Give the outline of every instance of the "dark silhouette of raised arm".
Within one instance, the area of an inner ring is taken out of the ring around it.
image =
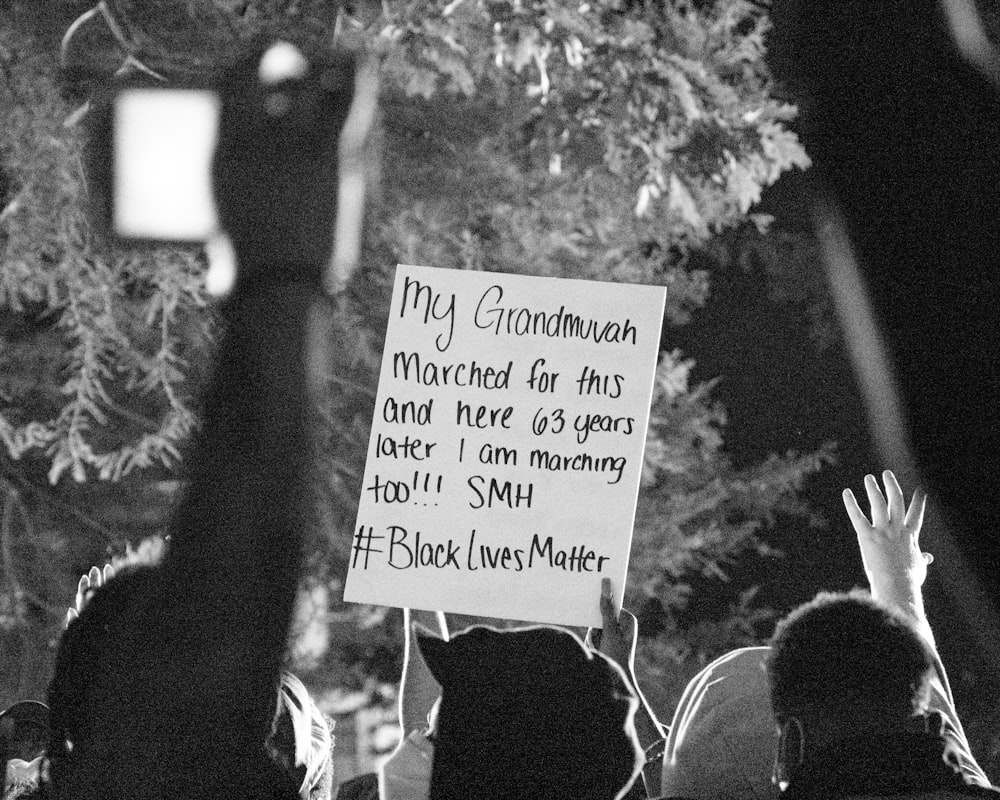
[[[285,650],[299,573],[310,446],[307,431],[307,326],[311,315],[325,312],[319,291],[331,252],[338,193],[338,143],[354,98],[354,60],[344,55],[307,58],[288,44],[260,48],[230,71],[224,85],[219,140],[213,171],[220,220],[237,253],[237,281],[223,308],[225,331],[204,409],[204,427],[190,462],[190,481],[171,527],[170,547],[161,565],[118,575],[101,588],[63,636],[50,695],[53,717],[51,773],[57,797],[84,800],[296,798],[296,784],[268,757],[264,744],[274,719],[279,669]]]

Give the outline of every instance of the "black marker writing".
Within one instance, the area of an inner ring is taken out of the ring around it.
[[[476,496],[475,500],[469,502],[469,507],[475,509],[503,506],[509,509],[519,508],[523,505],[526,509],[531,507],[533,492],[533,483],[524,484],[508,481],[500,482],[493,478],[488,479],[478,474],[468,477],[467,484]]]
[[[454,333],[455,313],[455,295],[450,293],[450,300],[445,301],[444,295],[434,292],[432,288],[411,277],[406,277],[404,281],[400,312],[400,317],[404,317],[407,312],[407,301],[410,300],[413,310],[418,312],[423,311],[423,321],[426,325],[431,319],[439,321],[446,321],[448,325],[447,337],[442,344],[442,338],[445,334],[439,334],[435,340],[435,345],[439,352],[444,352],[450,345]]]

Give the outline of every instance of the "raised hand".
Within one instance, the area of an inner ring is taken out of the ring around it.
[[[250,51],[223,80],[219,141],[213,171],[220,220],[236,251],[239,275],[223,310],[226,332],[218,347],[214,375],[203,403],[203,427],[186,465],[189,480],[170,527],[171,544],[162,562],[147,572],[117,575],[68,628],[62,640],[49,693],[53,732],[49,755],[55,796],[123,800],[209,800],[230,796],[253,800],[296,797],[297,783],[273,763],[264,746],[274,724],[275,694],[292,621],[302,555],[303,513],[312,501],[307,368],[313,328],[330,309],[316,300],[332,250],[339,195],[337,162],[341,135],[354,104],[353,58],[302,57],[277,43]],[[104,576],[91,573],[80,587],[80,603]],[[267,67],[274,47],[286,56],[280,70]]]
[[[625,673],[639,701],[635,722],[636,732],[647,759],[643,772],[643,778],[648,798],[658,797],[661,777],[661,762],[665,737],[663,729],[639,687],[635,674],[635,661],[638,623],[636,617],[624,608],[616,615],[611,580],[604,577],[602,581],[600,604],[603,621],[602,629],[589,629],[586,639],[587,645],[619,665]]]
[[[882,475],[885,491],[884,496],[874,475],[866,475],[864,483],[870,506],[870,519],[862,511],[852,491],[846,488],[843,493],[844,504],[857,536],[863,563],[873,597],[923,622],[924,616],[920,589],[927,575],[927,568],[933,559],[931,555],[920,550],[919,539],[926,503],[926,493],[916,490],[907,508],[901,489],[893,473],[887,469]]]
[[[929,708],[944,719],[943,736],[967,783],[984,786],[992,785],[973,756],[956,709],[945,669],[935,646],[934,637],[923,607],[921,588],[934,557],[920,550],[919,539],[926,503],[926,494],[916,490],[907,509],[901,489],[893,473],[887,470],[883,474],[885,496],[873,475],[865,476],[865,486],[871,509],[871,520],[863,513],[850,489],[844,489],[843,496],[846,509],[856,533],[873,597],[901,612],[912,620],[931,648],[935,667],[930,683]]]
[[[631,679],[633,677],[636,642],[637,621],[634,615],[623,608],[619,614],[615,614],[612,590],[610,580],[606,578],[602,580],[600,603],[603,624],[601,629],[588,631],[587,642],[590,647],[606,656],[620,666]]]
[[[355,55],[338,51],[303,52],[289,42],[276,42],[230,70],[222,94],[219,140],[213,163],[213,184],[220,222],[236,250],[238,280],[251,284],[258,280],[280,283],[303,282],[316,287],[320,282],[334,246],[341,172],[339,153],[348,124],[357,121],[350,113],[364,106],[364,123],[357,123],[366,129],[374,102],[374,93],[356,93],[357,64]],[[361,197],[351,196],[348,205],[362,203]],[[353,222],[360,229],[360,216]]]

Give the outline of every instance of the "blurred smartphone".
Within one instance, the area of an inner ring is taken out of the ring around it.
[[[217,217],[211,183],[211,165],[217,139],[221,101],[215,92],[204,88],[131,87],[122,89],[113,96],[110,117],[110,228],[122,239],[169,243],[204,242],[217,228]]]

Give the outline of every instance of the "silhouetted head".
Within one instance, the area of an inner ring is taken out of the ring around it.
[[[781,734],[778,769],[790,779],[795,769],[817,752],[836,747],[838,742],[885,741],[902,735],[912,726],[912,718],[926,710],[933,660],[927,644],[905,618],[860,592],[845,594],[821,593],[813,600],[796,609],[777,626],[768,663],[772,705]]]
[[[91,740],[106,741],[108,732],[93,729],[95,708],[107,708],[117,685],[123,685],[129,676],[119,675],[117,680],[105,673],[115,665],[102,656],[124,645],[120,638],[134,623],[134,614],[140,613],[143,605],[155,601],[160,582],[160,574],[156,565],[138,564],[124,567],[92,594],[79,616],[69,624],[60,642],[55,674],[50,687],[51,733],[46,729],[52,772],[57,782],[62,774],[73,768],[73,758],[92,757]],[[267,751],[274,764],[286,773],[289,787],[296,786],[301,800],[329,798],[333,783],[332,735],[330,726],[299,679],[285,670],[276,691],[276,710],[269,740],[261,743],[261,752]]]
[[[94,592],[77,619],[70,623],[60,639],[53,678],[49,688],[49,704],[51,711],[51,731],[48,751],[54,777],[69,765],[70,760],[79,756],[80,748],[92,734],[93,709],[106,703],[109,698],[100,696],[114,691],[114,680],[107,680],[108,665],[103,657],[120,644],[118,640],[134,612],[152,599],[157,569],[151,566],[132,566],[121,570],[102,587]]]
[[[861,593],[843,594],[823,593],[797,609],[777,625],[768,662],[772,702],[777,721],[792,716],[810,720],[836,717],[857,726],[904,724],[920,708],[933,662],[927,646],[913,627],[906,619]]]
[[[619,668],[599,654],[592,653],[569,631],[544,627],[501,630],[475,626],[446,642],[428,635],[418,637],[421,652],[443,691],[433,731],[434,752],[430,800],[501,800],[554,800],[612,800],[622,794],[637,774],[641,763],[632,720],[638,703]]]

